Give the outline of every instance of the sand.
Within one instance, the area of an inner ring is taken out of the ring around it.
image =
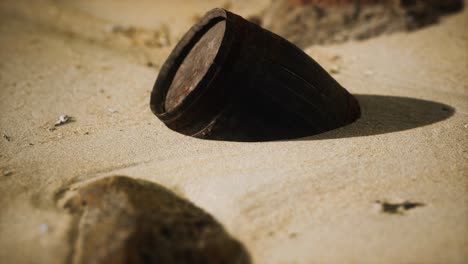
[[[312,46],[304,49],[327,69],[333,69],[334,77],[359,99],[364,117],[351,125],[316,136],[287,141],[256,143],[239,143],[201,140],[180,135],[166,128],[149,110],[149,95],[160,66],[179,37],[205,10],[222,5],[223,1],[160,1],[157,5],[144,0],[137,5],[128,0],[112,1],[7,1],[0,2],[0,132],[5,135],[0,142],[0,263],[60,263],[65,261],[70,250],[69,235],[71,217],[56,204],[56,193],[69,184],[114,175],[123,175],[148,180],[165,186],[213,215],[230,233],[244,244],[255,263],[466,263],[468,259],[468,33],[468,10],[442,19],[438,24],[413,32],[380,36],[369,40],[330,46]],[[408,201],[424,205],[405,209],[403,205],[394,213],[382,211],[384,201],[395,203]],[[63,114],[71,116],[74,121],[49,131],[54,122]],[[233,10],[246,15],[245,1]],[[180,10],[180,16],[174,16],[170,10]]]

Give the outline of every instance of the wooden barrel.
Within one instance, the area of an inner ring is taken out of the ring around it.
[[[313,135],[349,124],[361,116],[358,101],[338,83],[317,63],[301,50],[284,39],[248,21],[237,15],[222,9],[214,9],[209,12],[187,32],[174,49],[162,67],[153,89],[150,103],[153,113],[172,130],[194,137],[201,138],[235,141],[260,141],[286,139]]]

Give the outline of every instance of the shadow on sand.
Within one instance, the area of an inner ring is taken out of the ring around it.
[[[450,117],[455,113],[455,108],[441,103],[413,98],[404,97],[373,95],[358,95],[354,95],[359,102],[361,107],[361,118],[349,125],[313,136],[300,138],[295,140],[316,140],[355,137],[374,135],[389,133],[411,129],[428,125],[444,120]]]

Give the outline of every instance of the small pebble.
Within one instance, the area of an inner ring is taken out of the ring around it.
[[[3,138],[8,141],[11,141],[11,137],[10,137],[4,133],[3,134]]]
[[[379,200],[375,201],[376,208],[377,210],[383,213],[392,214],[398,214],[403,215],[405,211],[410,210],[414,208],[420,207],[426,205],[424,203],[416,202],[411,202],[406,200],[402,200],[398,199],[393,202],[385,201],[386,200],[382,201]]]
[[[334,65],[330,68],[329,72],[332,74],[338,74],[340,71],[340,69],[338,65]]]
[[[67,123],[72,120],[71,119],[68,115],[61,115],[57,121],[56,120],[55,126],[59,126]]]

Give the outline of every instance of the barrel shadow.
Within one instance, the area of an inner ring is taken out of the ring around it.
[[[374,95],[354,95],[359,102],[361,107],[361,118],[349,125],[337,129],[312,136],[295,139],[298,140],[316,140],[358,137],[383,134],[407,130],[432,124],[446,119],[450,117],[455,113],[455,109],[448,105],[436,102],[405,97]]]

